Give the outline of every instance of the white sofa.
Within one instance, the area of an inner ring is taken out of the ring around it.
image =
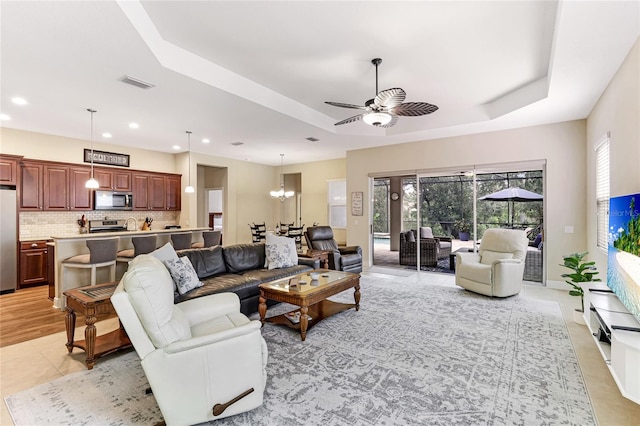
[[[479,249],[477,253],[468,253],[462,252],[456,253],[456,284],[470,291],[493,297],[506,297],[520,293],[522,285],[528,242],[525,232],[521,230],[503,229],[487,229],[483,235]]]
[[[140,255],[133,260],[111,298],[112,303],[139,357],[155,398],[167,425],[189,425],[218,419],[253,409],[262,404],[266,377],[267,347],[260,333],[261,322],[250,320],[240,312],[239,297],[233,293],[219,293],[174,304],[173,279],[163,263],[151,255]],[[213,407],[230,401],[250,389],[254,390],[229,407],[216,417],[213,413]]]

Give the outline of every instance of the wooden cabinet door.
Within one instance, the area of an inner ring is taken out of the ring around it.
[[[99,185],[98,189],[105,190],[113,190],[113,172],[109,170],[99,169],[94,167],[94,177],[98,182]]]
[[[166,176],[165,181],[166,185],[166,210],[175,211],[179,211],[181,208],[181,176]]]
[[[91,172],[90,168],[82,167],[77,168],[70,168],[70,210],[91,210],[93,205],[92,200],[92,190],[87,188],[84,186],[91,176]],[[94,172],[94,177],[96,176]]]
[[[17,169],[18,163],[16,159],[10,158],[0,157],[0,185],[17,185]]]
[[[121,192],[132,192],[132,176],[131,172],[125,171],[120,172],[115,170],[113,173],[113,187],[114,191]]]
[[[44,200],[43,209],[46,210],[69,210],[69,168],[65,166],[44,165],[44,178],[43,183],[44,193],[43,202]]]
[[[165,210],[165,201],[166,197],[165,186],[165,177],[157,175],[149,175],[149,210]]]
[[[32,284],[46,282],[48,278],[48,255],[46,245],[46,241],[22,242],[21,244],[20,259],[20,285]]]
[[[19,188],[20,192],[19,196],[20,204],[20,210],[42,210],[43,202],[43,180],[42,176],[43,172],[43,164],[27,162],[22,162],[20,169],[20,183]]]
[[[134,210],[148,210],[149,194],[149,175],[145,174],[132,174],[133,192],[133,206]]]

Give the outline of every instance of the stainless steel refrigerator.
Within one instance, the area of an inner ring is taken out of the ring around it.
[[[15,187],[0,186],[0,293],[6,293],[15,291],[17,286],[17,200],[17,195]]]

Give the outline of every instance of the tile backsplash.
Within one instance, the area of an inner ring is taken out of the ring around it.
[[[163,229],[168,225],[174,225],[178,224],[180,212],[172,211],[92,211],[84,212],[78,211],[70,212],[66,211],[56,212],[46,211],[48,212],[19,212],[19,224],[20,238],[59,236],[79,234],[81,229],[77,223],[84,213],[86,221],[93,220],[125,220],[129,218],[135,218],[137,221],[137,227],[139,231],[144,223],[146,217],[153,218],[152,229]]]

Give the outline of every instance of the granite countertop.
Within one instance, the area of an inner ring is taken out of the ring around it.
[[[52,236],[21,236],[20,241],[50,240],[75,239],[100,238],[122,236],[127,236],[151,234],[167,234],[181,232],[206,231],[210,229],[207,227],[198,227],[194,228],[166,229],[138,231],[107,232],[97,233],[86,233],[82,234],[78,233],[60,234],[56,234]]]

